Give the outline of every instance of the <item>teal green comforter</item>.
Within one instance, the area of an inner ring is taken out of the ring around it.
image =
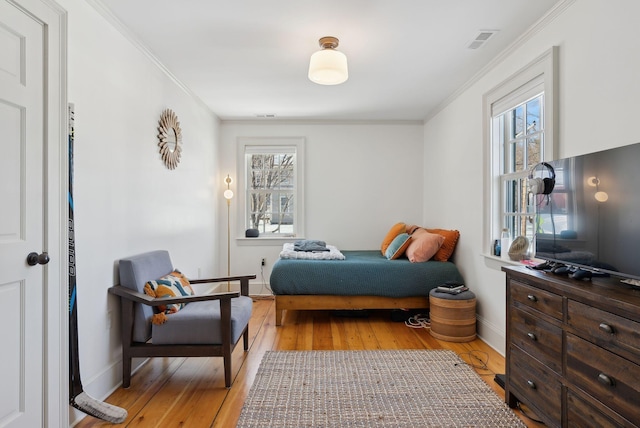
[[[463,282],[463,278],[455,265],[450,262],[431,261],[420,263],[412,263],[407,259],[388,260],[379,251],[370,250],[366,251],[342,251],[346,260],[316,260],[280,259],[275,263],[270,276],[270,287],[275,295],[357,295],[395,297],[428,296],[430,290],[450,280]]]

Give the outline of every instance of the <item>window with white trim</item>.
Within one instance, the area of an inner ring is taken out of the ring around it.
[[[242,160],[242,179],[245,192],[244,199],[243,222],[245,229],[252,228],[259,230],[261,238],[278,237],[290,237],[303,235],[302,209],[303,205],[302,194],[302,164],[304,144],[303,138],[239,138],[238,157]]]
[[[536,204],[539,198],[535,198],[528,191],[528,178],[532,171],[540,162],[554,158],[554,143],[556,139],[557,124],[556,117],[557,48],[554,47],[510,78],[484,96],[484,113],[486,128],[485,136],[486,158],[488,167],[486,173],[487,193],[485,197],[485,252],[492,252],[494,240],[499,238],[502,228],[508,229],[511,237],[524,236],[532,242],[538,226],[536,216]]]
[[[525,98],[504,112],[492,115],[492,138],[501,143],[499,148],[501,164],[499,173],[500,189],[501,193],[500,197],[502,213],[502,226],[508,230],[511,237],[524,236],[532,242],[534,233],[535,221],[535,201],[529,194],[527,190],[527,182],[530,171],[540,162],[544,153],[544,141],[545,133],[543,117],[544,109],[544,92],[538,92],[544,88],[537,86],[533,96]]]

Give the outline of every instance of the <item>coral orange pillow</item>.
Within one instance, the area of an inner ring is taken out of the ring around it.
[[[431,233],[435,233],[444,236],[445,239],[442,245],[434,257],[434,260],[441,261],[448,261],[452,255],[456,247],[460,234],[458,230],[432,229],[425,229]]]
[[[441,247],[445,239],[443,235],[428,232],[426,229],[418,228],[413,231],[411,242],[406,250],[406,254],[409,260],[414,263],[428,261],[436,254]]]
[[[381,251],[382,255],[386,256],[386,251],[390,244],[396,237],[402,233],[406,233],[406,224],[403,222],[399,222],[394,225],[389,231],[386,235],[382,242],[381,247]]]

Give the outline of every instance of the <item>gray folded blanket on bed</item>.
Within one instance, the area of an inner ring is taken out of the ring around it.
[[[296,251],[315,252],[319,252],[330,251],[326,246],[326,242],[319,240],[299,240],[294,242],[294,250]]]

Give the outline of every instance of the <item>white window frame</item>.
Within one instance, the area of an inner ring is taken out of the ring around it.
[[[250,243],[262,243],[266,241],[299,239],[305,236],[304,215],[304,161],[305,137],[238,137],[236,154],[238,179],[238,192],[237,233],[238,239]],[[259,238],[244,238],[246,229],[252,227],[248,222],[248,210],[250,206],[249,197],[248,175],[246,159],[246,154],[263,150],[273,152],[277,152],[280,147],[283,152],[295,152],[294,173],[294,194],[293,225],[294,229],[292,233],[267,235],[260,234]]]
[[[504,159],[501,141],[494,141],[492,126],[494,115],[505,111],[532,96],[542,88],[544,95],[543,119],[545,130],[542,151],[542,161],[549,161],[556,158],[558,135],[558,47],[554,46],[483,96],[483,112],[484,176],[484,205],[483,210],[484,218],[483,243],[482,253],[486,256],[493,257],[493,241],[500,238],[500,233],[503,227],[503,209],[504,205],[501,175]]]

